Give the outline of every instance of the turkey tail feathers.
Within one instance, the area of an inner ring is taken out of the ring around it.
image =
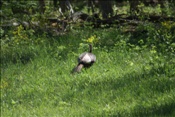
[[[80,72],[83,67],[83,64],[78,64],[72,71],[72,73],[79,72]]]

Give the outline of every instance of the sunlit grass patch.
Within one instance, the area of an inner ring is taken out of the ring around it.
[[[52,38],[48,41],[46,37],[42,39],[46,40],[39,44],[29,45],[23,51],[23,46],[18,46],[15,51],[21,55],[29,53],[34,53],[33,57],[28,61],[24,63],[17,57],[17,61],[15,62],[10,58],[2,64],[1,79],[1,102],[2,116],[10,116],[8,117],[21,116],[25,117],[32,116],[64,117],[73,116],[134,116],[157,116],[161,115],[169,116],[174,115],[174,97],[175,85],[174,75],[175,65],[174,67],[175,60],[172,52],[168,53],[162,52],[157,49],[155,45],[149,46],[143,46],[145,42],[137,44],[132,44],[127,41],[131,38],[130,34],[124,34],[117,30],[108,29],[110,30],[97,30],[91,35],[92,31],[79,31],[58,37]],[[83,69],[81,73],[71,74],[71,70],[77,65],[77,58],[79,54],[87,50],[87,44],[93,42],[97,39],[93,46],[94,48],[93,52],[96,56],[97,60],[91,68],[87,69]],[[2,58],[6,58],[10,53],[4,53]],[[148,37],[152,38],[150,34]],[[87,42],[83,40],[88,40]]]

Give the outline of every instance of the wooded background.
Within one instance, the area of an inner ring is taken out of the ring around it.
[[[138,25],[144,21],[159,22],[163,20],[167,20],[174,21],[175,11],[174,9],[175,3],[173,0],[109,0],[85,0],[81,1],[75,0],[45,0],[31,1],[19,0],[21,1],[13,0],[6,0],[8,1],[0,0],[1,16],[1,29],[5,30],[13,26],[17,26],[22,25],[26,28],[31,28],[37,30],[59,34],[66,31],[75,26],[71,25],[72,24],[79,23],[79,26],[85,26],[85,23],[88,22],[88,24],[86,23],[86,26],[91,26],[94,28],[100,28],[103,24],[106,27],[110,27],[114,24],[120,25],[126,23],[133,26]],[[145,7],[153,8],[157,8],[159,10],[150,13],[148,8],[147,12],[143,12]],[[131,31],[133,30],[128,30]]]

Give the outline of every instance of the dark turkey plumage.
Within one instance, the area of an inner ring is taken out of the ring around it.
[[[89,52],[85,52],[81,54],[78,58],[78,64],[73,70],[73,72],[80,72],[83,67],[86,68],[88,68],[93,65],[93,64],[96,60],[96,56],[92,53],[92,46],[93,45],[89,44]]]

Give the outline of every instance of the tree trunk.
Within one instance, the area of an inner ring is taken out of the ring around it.
[[[137,15],[135,14],[139,12],[138,6],[139,2],[138,0],[131,0],[129,1],[130,3],[130,13],[134,15]]]
[[[55,9],[57,8],[57,1],[59,0],[53,0],[53,4]]]
[[[71,15],[72,13],[73,15],[74,11],[72,7],[72,5],[71,5],[69,0],[59,0],[60,7],[61,9],[60,10],[61,14],[64,14],[66,11],[67,9]]]
[[[39,6],[41,15],[42,14],[44,14],[45,10],[45,1],[43,0],[39,0]]]
[[[113,15],[112,2],[114,1],[100,0],[99,2],[101,13],[102,11],[102,15],[103,19],[109,18],[110,16],[114,16]]]

